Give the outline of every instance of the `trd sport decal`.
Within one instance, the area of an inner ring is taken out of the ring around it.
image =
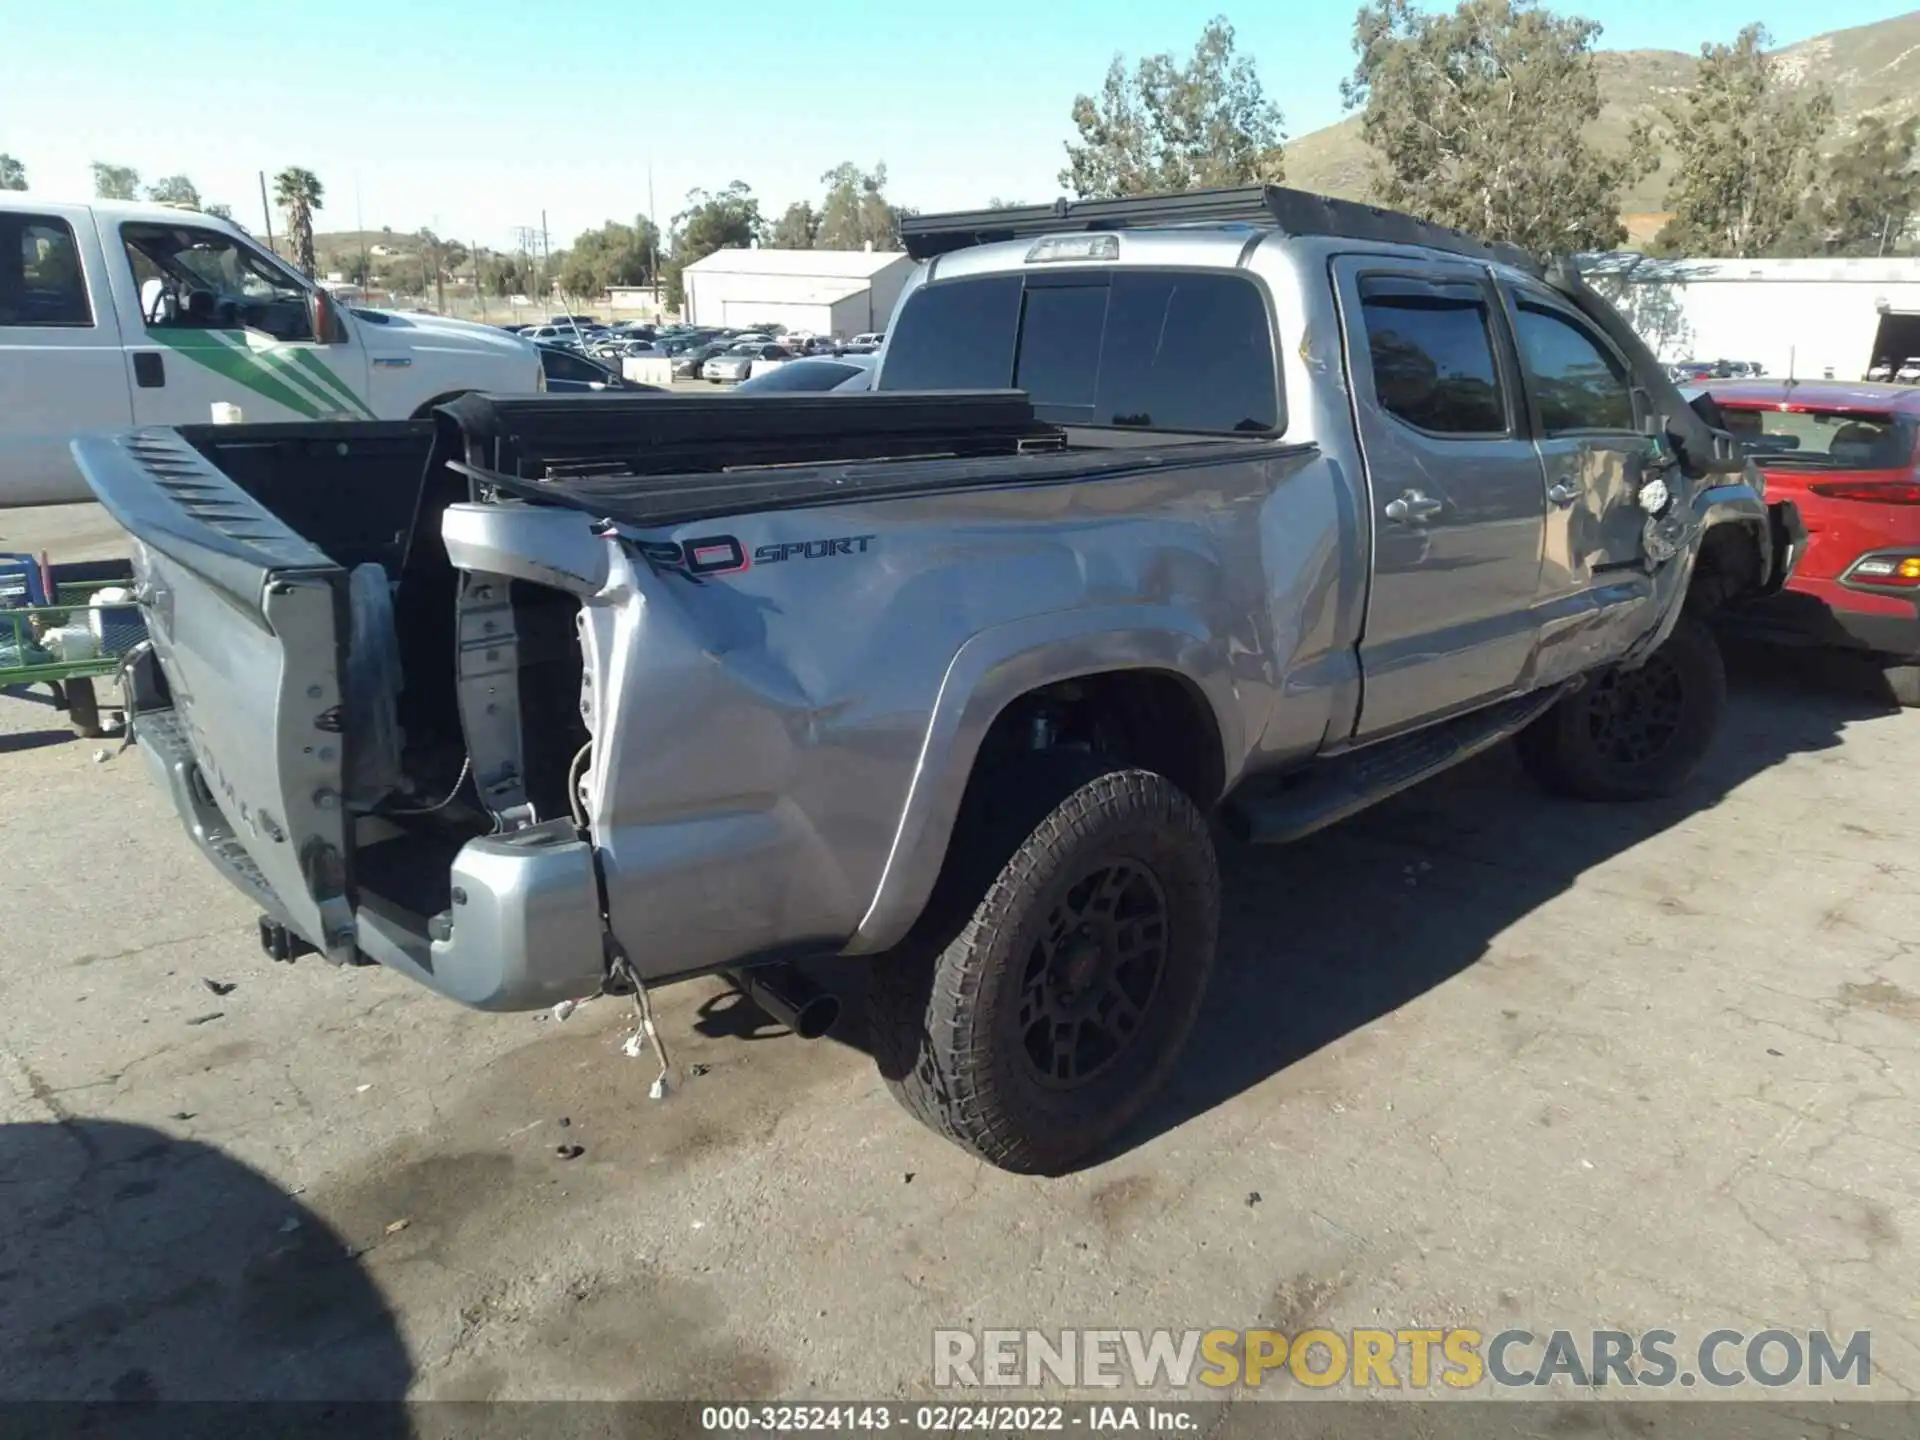
[[[758,546],[750,559],[740,541],[732,535],[701,536],[682,542],[635,541],[635,546],[641,557],[655,570],[676,573],[697,584],[709,577],[743,572],[755,564],[765,565],[804,559],[811,560],[866,554],[877,536],[870,534],[783,542]]]
[[[754,552],[754,562],[761,564],[777,563],[795,559],[820,559],[839,555],[866,554],[874,535],[857,535],[765,545],[757,547]]]

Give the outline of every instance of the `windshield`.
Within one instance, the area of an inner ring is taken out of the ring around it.
[[[1914,460],[1916,431],[1912,421],[1902,416],[1852,410],[1780,410],[1722,408],[1728,427],[1764,465],[1851,469],[1904,469]]]

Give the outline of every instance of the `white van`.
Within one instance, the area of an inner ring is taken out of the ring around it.
[[[69,441],[87,432],[209,421],[215,403],[236,405],[247,422],[331,419],[407,419],[467,390],[522,395],[546,388],[536,347],[495,327],[429,316],[348,307],[286,265],[244,232],[217,217],[164,204],[54,204],[12,193],[0,195],[0,507],[83,501],[93,498],[69,455]]]

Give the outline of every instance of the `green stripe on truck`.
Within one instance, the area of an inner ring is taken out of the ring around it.
[[[306,418],[317,419],[341,415],[377,418],[373,410],[313,353],[299,349],[254,351],[241,336],[222,331],[158,328],[147,331],[153,339],[200,365]]]
[[[331,392],[344,402],[349,411],[356,412],[368,419],[379,418],[362,396],[356,393],[311,350],[299,348],[289,351],[273,352],[280,355],[290,356],[294,364],[331,388]]]

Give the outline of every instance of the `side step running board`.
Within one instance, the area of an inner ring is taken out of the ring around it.
[[[1251,843],[1285,843],[1304,837],[1434,775],[1506,739],[1543,714],[1573,687],[1565,686],[1522,696],[1406,735],[1329,758],[1283,778],[1276,787],[1228,799],[1221,815],[1230,832]]]

